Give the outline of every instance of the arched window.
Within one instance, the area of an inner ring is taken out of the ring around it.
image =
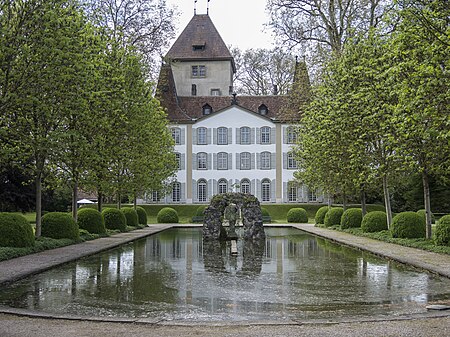
[[[181,143],[181,129],[179,128],[172,128],[172,138],[173,138],[176,145],[180,145]]]
[[[207,154],[203,152],[201,152],[197,154],[197,169],[202,170],[206,170],[207,168]]]
[[[260,155],[260,168],[263,169],[271,169],[271,153],[269,152],[262,152]]]
[[[220,145],[227,145],[228,143],[228,129],[225,127],[219,127],[217,130],[217,144]]]
[[[203,113],[203,115],[208,115],[212,113],[212,108],[209,104],[205,104],[202,109]]]
[[[181,198],[181,184],[178,182],[174,182],[172,185],[172,201],[175,202],[180,202]]]
[[[268,109],[266,105],[262,104],[258,107],[258,113],[262,115],[267,115],[268,111]]]
[[[289,144],[293,144],[297,142],[297,134],[294,128],[290,126],[291,127],[288,127],[286,131],[287,133],[287,143]]]
[[[217,169],[220,170],[227,170],[228,168],[228,153],[223,152],[219,152],[217,155]]]
[[[247,179],[243,179],[242,181],[241,179],[240,189],[241,193],[248,194],[250,194],[250,181]]]
[[[288,169],[296,169],[297,167],[297,163],[294,154],[291,152],[289,152],[287,156],[287,159]]]
[[[199,127],[201,128],[197,128],[197,145],[206,145],[207,143],[207,128],[203,127]]]
[[[198,201],[201,202],[206,202],[207,200],[207,184],[205,180],[203,179],[202,179],[198,181],[197,186],[197,191]]]
[[[241,127],[240,130],[240,143],[243,144],[251,144],[251,132],[249,127]]]
[[[263,202],[267,202],[270,201],[271,189],[271,184],[269,179],[263,179],[261,183],[261,193],[262,191],[261,199]]]
[[[228,185],[227,180],[223,179],[220,179],[218,182],[218,193],[221,194],[227,193],[228,189]]]
[[[271,128],[266,126],[267,127],[262,127],[260,131],[260,140],[261,144],[270,144],[271,142],[270,135],[271,137]]]

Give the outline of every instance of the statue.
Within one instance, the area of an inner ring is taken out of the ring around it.
[[[236,221],[238,218],[238,211],[239,211],[235,203],[231,203],[225,208],[224,213],[224,219],[228,221],[229,223],[228,238],[231,239],[235,239],[237,238],[237,234],[235,230]]]

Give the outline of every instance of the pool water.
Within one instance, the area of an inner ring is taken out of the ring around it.
[[[2,288],[0,295],[0,305],[52,313],[85,316],[147,318],[172,321],[251,321],[268,320],[275,321],[353,318],[379,316],[398,316],[426,312],[426,305],[450,300],[450,279],[423,272],[312,236],[296,229],[286,228],[266,228],[266,239],[258,244],[239,240],[237,244],[238,256],[230,255],[230,243],[203,242],[201,229],[171,229],[124,246],[77,261],[19,281]]]

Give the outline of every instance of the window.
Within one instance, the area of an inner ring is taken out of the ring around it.
[[[261,184],[261,188],[262,194],[261,198],[263,202],[271,201],[270,200],[270,180],[266,179],[264,179]]]
[[[196,96],[197,94],[197,88],[196,84],[192,84],[191,89],[191,94],[192,96]]]
[[[271,140],[270,141],[271,129],[270,127],[263,127],[262,126],[260,134],[261,136],[260,142],[261,140],[261,144],[270,144]]]
[[[207,200],[207,185],[206,181],[202,179],[198,181],[197,188],[198,201],[201,202],[206,202]]]
[[[195,65],[193,66],[192,67],[192,77],[205,77],[206,75],[206,66],[204,65]]]
[[[289,187],[288,194],[288,200],[289,202],[293,202],[297,201],[297,186],[295,184],[291,184]]]
[[[228,189],[228,184],[226,180],[224,179],[220,179],[218,183],[218,192],[219,194],[223,194],[227,193]]]
[[[244,179],[241,181],[240,188],[241,193],[248,194],[250,194],[250,181],[248,179]]]
[[[193,51],[201,51],[205,50],[205,44],[203,43],[204,44],[199,44],[193,45]]]
[[[217,143],[220,145],[227,145],[228,143],[228,129],[225,127],[219,127],[217,130]]]
[[[211,89],[211,96],[220,96],[220,89]]]
[[[208,115],[212,113],[212,107],[210,105],[206,104],[202,107],[203,116],[204,115]]]
[[[181,184],[178,182],[174,182],[172,186],[172,201],[175,202],[179,202],[181,199]]]
[[[308,201],[311,202],[316,202],[317,200],[317,196],[315,191],[311,190],[309,190],[308,193]]]
[[[251,132],[249,127],[241,127],[240,130],[240,143],[243,144],[251,144],[250,140],[251,138]]]
[[[181,143],[181,132],[180,128],[172,128],[172,137],[174,140],[176,145],[180,145]]]
[[[260,156],[260,168],[263,169],[271,169],[271,153],[269,152],[262,152]]]
[[[179,153],[175,153],[176,161],[178,170],[179,169],[181,168],[181,154]]]
[[[259,106],[258,109],[258,113],[262,115],[267,115],[268,111],[268,109],[266,105],[263,104]]]
[[[289,144],[293,144],[297,142],[297,135],[293,127],[288,127],[287,130],[287,143]]]
[[[197,129],[197,144],[200,145],[206,145],[207,143],[207,129],[203,127],[201,127]]]
[[[224,152],[221,152],[217,154],[217,169],[220,170],[227,170],[228,168],[228,154]]]
[[[287,163],[288,169],[296,169],[297,167],[297,162],[296,162],[294,154],[291,151],[287,156]]]
[[[152,196],[151,198],[152,202],[159,202],[161,198],[160,199],[160,195],[159,191],[154,191],[152,192]]]
[[[207,168],[207,154],[203,152],[197,154],[197,169],[202,170],[206,170]]]
[[[243,170],[250,170],[251,168],[251,154],[247,152],[245,152],[240,154],[240,169]]]

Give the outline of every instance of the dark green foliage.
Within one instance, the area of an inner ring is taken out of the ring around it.
[[[422,210],[418,210],[417,213],[418,214],[423,218],[424,224],[426,221],[426,210],[424,209],[420,209]],[[431,213],[431,223],[435,223],[435,217],[433,213]]]
[[[288,222],[297,223],[307,223],[308,221],[308,216],[306,210],[302,208],[292,208],[288,211],[287,216],[287,220]]]
[[[179,221],[178,215],[176,211],[173,208],[169,207],[165,207],[159,211],[157,215],[157,219],[158,223],[178,223]]]
[[[265,207],[261,207],[261,210],[262,216],[270,216],[270,215],[268,211]]]
[[[90,233],[97,234],[105,234],[106,230],[104,220],[101,213],[97,210],[92,208],[81,208],[78,212],[77,218],[79,229],[84,229]]]
[[[351,208],[346,210],[343,214],[341,218],[341,226],[343,229],[352,228],[357,228],[361,226],[362,218],[362,213],[361,209],[357,208]]]
[[[131,226],[134,227],[138,226],[139,222],[138,221],[138,216],[137,211],[133,208],[129,207],[125,207],[121,209],[126,218],[126,220],[127,226]]]
[[[334,208],[329,209],[325,216],[324,221],[324,225],[327,227],[335,226],[340,225],[341,221],[341,218],[343,214],[343,208],[338,207],[334,207]]]
[[[393,218],[392,227],[392,237],[397,238],[424,238],[426,233],[426,228],[423,219],[420,215],[415,212],[403,212],[398,214]]]
[[[46,213],[42,218],[42,236],[57,239],[65,239],[77,240],[79,237],[79,228],[77,224],[69,213],[58,212]]]
[[[35,242],[32,227],[29,223],[25,217],[19,214],[5,213],[0,213],[0,246],[5,247],[28,247],[33,246]]]
[[[389,229],[388,228],[387,223],[387,217],[385,212],[379,211],[373,211],[375,212],[370,212],[366,214],[362,220],[361,227],[362,231],[367,233],[378,232]]]
[[[199,206],[196,211],[195,215],[198,216],[204,216],[204,212],[207,206],[205,205],[201,205],[203,206]]]
[[[121,210],[113,208],[106,208],[102,211],[102,215],[104,219],[106,229],[116,230],[120,230],[121,232],[125,232],[127,229],[127,220],[124,214]]]
[[[328,212],[329,208],[328,206],[323,206],[318,209],[315,215],[315,223],[316,225],[320,224],[324,224],[325,217],[327,212]]]
[[[138,217],[138,223],[145,226],[148,224],[147,214],[144,208],[140,206],[138,206],[137,205],[136,210]]]
[[[450,246],[450,215],[446,215],[442,217],[441,217],[436,226],[435,231],[435,241],[437,245],[448,246]]]

